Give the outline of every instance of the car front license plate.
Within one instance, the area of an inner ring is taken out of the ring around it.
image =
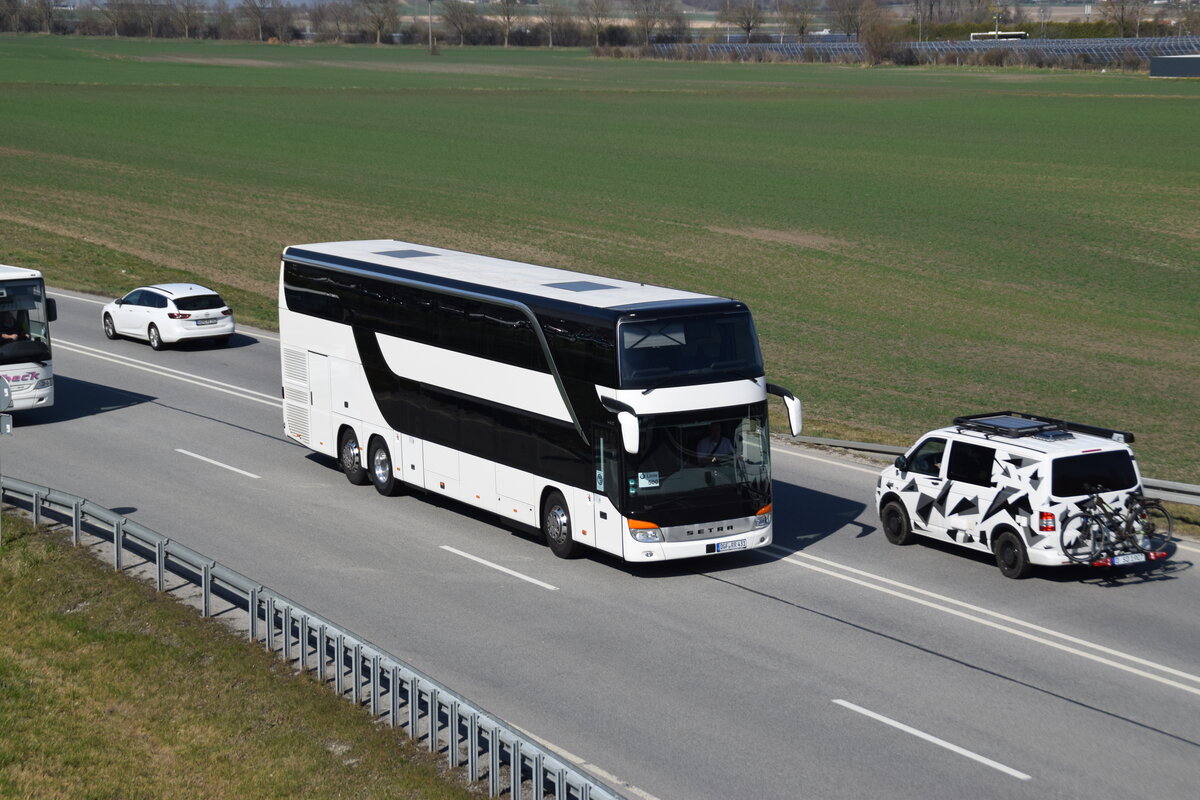
[[[717,552],[723,552],[732,550],[745,549],[747,540],[743,539],[717,543],[716,548]]]
[[[210,319],[200,319],[196,320],[196,325],[200,326],[207,325],[213,325],[217,323],[217,319],[212,318]]]
[[[1125,554],[1115,555],[1112,559],[1112,564],[1116,566],[1139,563],[1144,563],[1146,559],[1145,553],[1129,553]]]

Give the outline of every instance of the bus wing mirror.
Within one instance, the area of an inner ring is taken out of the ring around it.
[[[57,307],[56,300],[52,298],[46,298],[46,316],[47,322],[53,322],[57,320]]]
[[[617,414],[624,449],[628,454],[636,455],[640,448],[640,436],[638,418],[633,414],[625,410]]]
[[[784,402],[787,411],[791,436],[798,436],[802,429],[802,403],[788,390],[775,384],[767,383],[766,388],[768,393],[781,397]]]

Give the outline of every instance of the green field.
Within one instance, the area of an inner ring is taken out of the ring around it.
[[[243,321],[270,325],[278,251],[288,243],[390,237],[738,297],[754,308],[772,381],[790,386],[805,402],[809,434],[901,442],[960,413],[1016,408],[1133,430],[1146,475],[1200,482],[1200,282],[1196,278],[1200,242],[1200,82],[1154,80],[1134,74],[655,62],[593,59],[588,51],[445,48],[434,58],[419,49],[0,36],[0,261],[43,268],[53,284],[115,293],[140,282],[192,274],[230,293]]]

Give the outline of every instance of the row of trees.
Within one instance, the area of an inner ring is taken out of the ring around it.
[[[288,41],[301,36],[320,40],[376,43],[432,41],[430,26],[441,26],[443,36],[460,44],[545,45],[617,45],[688,41],[700,38],[690,27],[679,0],[542,0],[529,5],[521,0],[492,0],[486,4],[462,0],[316,0],[306,5],[289,4],[283,0],[111,0],[70,5],[70,0],[0,0],[0,30],[124,36],[276,40]],[[770,34],[805,37],[820,19],[829,28],[858,39],[867,29],[902,25],[891,7],[880,6],[879,0],[693,0],[693,4],[715,4],[717,22],[751,40]],[[998,4],[989,0],[914,0],[911,24],[917,39],[946,36],[949,31],[986,29],[992,24],[1029,30],[1040,24],[1043,36],[1048,26],[1050,5],[1037,6],[1038,20],[1031,20],[1023,6]],[[1164,5],[1146,0],[1099,0],[1097,7],[1117,35],[1137,36],[1148,20],[1157,19],[1156,32],[1161,31],[1167,20],[1178,20],[1174,33],[1200,33],[1200,0],[1172,0]]]

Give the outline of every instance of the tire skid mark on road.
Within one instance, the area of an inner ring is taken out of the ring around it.
[[[1106,666],[1195,695],[1200,697],[1200,676],[1179,670],[1102,645],[981,607],[819,557],[801,553],[795,554],[773,546],[766,549],[780,556],[782,561],[811,570],[1015,636]]]
[[[267,394],[163,366],[139,360],[132,357],[111,353],[84,345],[55,338],[53,346],[81,355],[156,374],[171,379],[236,396],[252,401],[276,407],[282,407],[282,401]]]

